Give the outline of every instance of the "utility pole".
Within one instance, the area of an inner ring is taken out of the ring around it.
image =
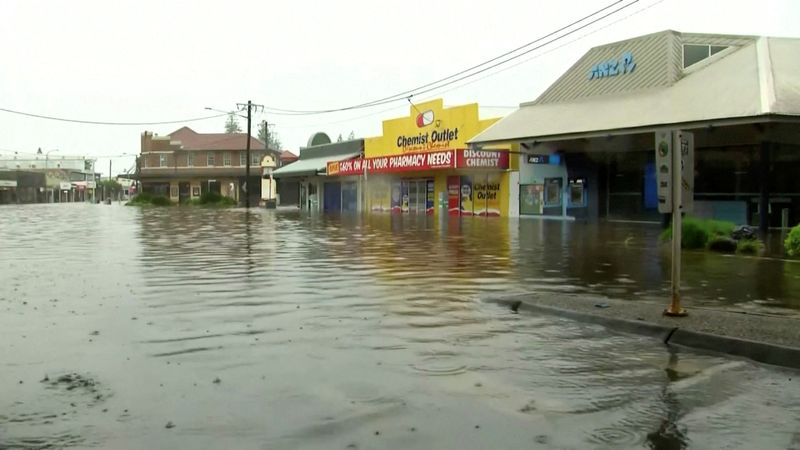
[[[109,159],[109,183],[105,184],[108,186],[108,191],[109,189],[108,196],[105,198],[108,199],[112,196],[111,188],[112,170],[112,159]]]
[[[237,106],[241,112],[246,109],[247,113],[247,124],[246,147],[246,169],[244,189],[245,195],[245,207],[250,208],[250,200],[248,183],[250,180],[250,171],[251,157],[250,153],[251,147],[251,134],[252,110],[260,108],[263,112],[264,106],[255,104],[254,105],[249,99],[246,104],[241,103],[237,103]]]

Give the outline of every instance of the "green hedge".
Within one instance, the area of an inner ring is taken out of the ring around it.
[[[762,242],[758,240],[754,239],[747,240],[743,239],[737,242],[736,252],[742,254],[756,254],[760,253],[764,246]]]
[[[133,199],[126,203],[126,205],[131,206],[142,205],[165,206],[171,206],[172,202],[166,197],[162,196],[154,196],[150,194],[146,193],[141,193],[136,195]]]
[[[784,242],[785,252],[790,256],[800,256],[800,224],[799,224],[793,228],[792,228]]]
[[[718,236],[730,236],[736,224],[731,222],[707,219],[700,219],[688,216],[683,218],[682,223],[682,238],[681,247],[685,249],[697,249],[706,248],[711,239]],[[662,232],[661,239],[665,241],[671,240],[672,236],[672,226]]]
[[[199,198],[191,200],[190,203],[191,205],[202,206],[224,206],[222,207],[236,206],[236,202],[233,198],[226,197],[214,192],[207,192],[202,194]]]

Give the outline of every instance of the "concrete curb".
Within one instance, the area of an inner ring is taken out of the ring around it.
[[[578,321],[602,325],[619,331],[655,337],[667,344],[677,345],[733,355],[750,359],[758,362],[791,368],[800,369],[800,348],[790,347],[695,331],[678,327],[673,327],[642,321],[637,321],[605,316],[539,304],[515,296],[510,298],[492,298],[487,301],[507,306],[516,311],[529,311],[559,316]]]

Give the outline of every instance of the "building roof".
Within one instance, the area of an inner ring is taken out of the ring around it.
[[[188,127],[185,126],[169,134],[170,141],[180,141],[184,150],[230,150],[245,149],[247,142],[247,133],[198,133]],[[251,149],[257,150],[264,149],[265,144],[260,140],[250,136],[250,143]]]
[[[299,156],[287,150],[283,150],[280,155],[280,159],[285,162],[292,161],[296,161],[299,157]]]
[[[273,172],[273,176],[277,178],[286,177],[309,176],[322,174],[324,175],[327,169],[327,164],[329,161],[351,159],[362,155],[361,151],[333,156],[318,156],[302,158],[286,166],[279,168]]]
[[[620,130],[628,130],[666,126],[703,126],[732,119],[748,119],[781,116],[800,116],[800,39],[739,36],[746,41],[688,67],[664,82],[626,91],[606,92],[595,95],[582,96],[580,92],[571,92],[561,100],[552,99],[559,89],[553,89],[576,73],[574,79],[590,80],[586,73],[592,58],[580,65],[586,56],[563,76],[535,102],[524,104],[517,110],[473,138],[469,143],[494,143],[528,139],[551,140],[595,134],[601,135]],[[593,83],[629,82],[632,73],[594,81]],[[595,55],[606,46],[590,50],[587,55]],[[635,40],[624,41],[623,45],[633,45]],[[665,60],[661,67],[668,71],[668,64]],[[680,39],[681,34],[669,31],[675,35]],[[715,35],[688,35],[692,37]]]

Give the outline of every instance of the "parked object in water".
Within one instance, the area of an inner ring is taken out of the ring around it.
[[[753,227],[746,225],[742,225],[735,227],[730,236],[735,240],[752,240],[756,239],[756,231]]]

